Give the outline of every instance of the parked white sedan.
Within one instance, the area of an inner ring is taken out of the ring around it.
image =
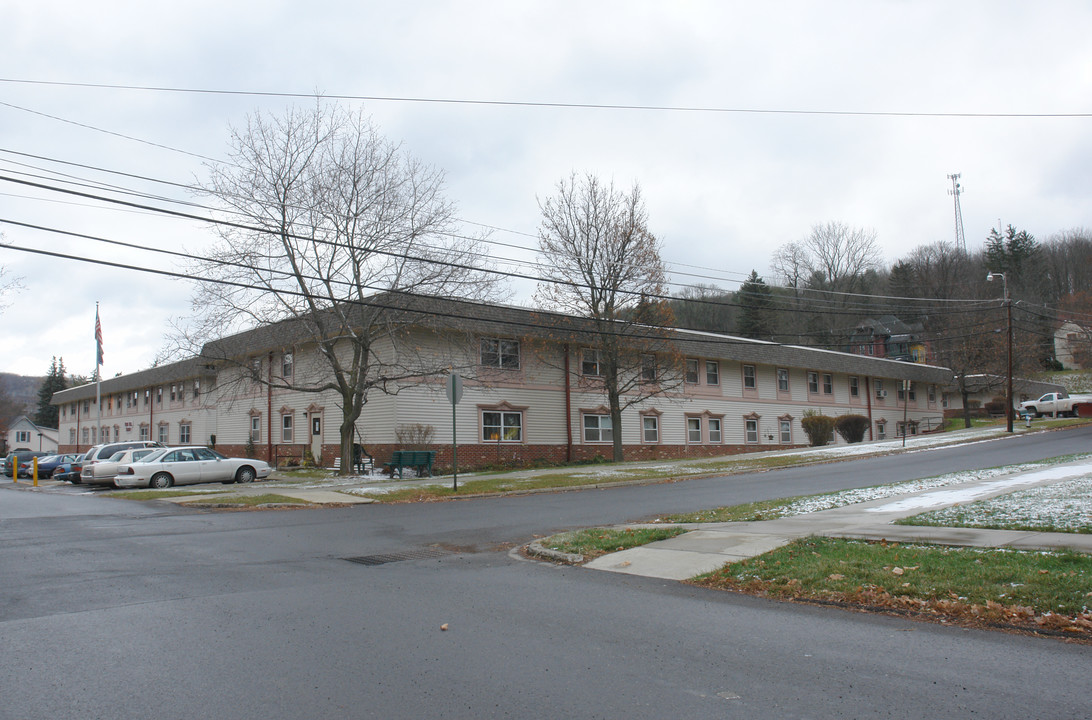
[[[117,487],[127,488],[138,487],[165,488],[177,485],[211,482],[234,483],[248,483],[254,480],[268,477],[271,472],[270,466],[264,461],[242,458],[229,458],[204,446],[166,448],[157,451],[137,461],[119,467],[114,482]]]

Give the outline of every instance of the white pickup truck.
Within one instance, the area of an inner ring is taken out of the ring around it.
[[[1081,405],[1088,405],[1092,410],[1092,395],[1078,395],[1070,396],[1064,392],[1059,393],[1048,393],[1035,400],[1027,401],[1020,403],[1020,414],[1036,417],[1049,414],[1055,417],[1069,415],[1078,415]]]

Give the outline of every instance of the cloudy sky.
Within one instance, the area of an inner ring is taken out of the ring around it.
[[[171,270],[169,257],[52,232],[57,230],[140,246],[200,252],[214,237],[207,226],[12,182],[91,181],[179,200],[192,199],[182,188],[153,181],[190,185],[206,176],[204,162],[224,156],[228,131],[256,110],[279,112],[295,101],[277,92],[357,97],[384,133],[447,174],[448,193],[465,221],[493,227],[496,256],[529,261],[539,220],[538,200],[571,171],[591,171],[624,186],[639,182],[675,281],[734,287],[752,268],[768,278],[772,251],[830,220],[874,229],[889,263],[920,244],[954,239],[950,173],[962,173],[961,201],[968,249],[978,249],[992,226],[1011,223],[1040,237],[1090,224],[1092,185],[1092,5],[1082,1],[882,2],[594,2],[423,2],[192,0],[186,3],[88,2],[7,2],[0,25],[0,180],[0,266],[22,278],[22,289],[6,297],[0,371],[44,375],[52,356],[62,356],[69,371],[88,375],[94,368],[93,326],[96,300],[101,305],[106,376],[145,369],[160,352],[171,320],[186,316],[191,289],[186,281],[27,252],[21,248]],[[233,92],[178,92],[97,87],[93,84]]]

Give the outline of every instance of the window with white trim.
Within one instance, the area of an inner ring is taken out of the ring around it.
[[[754,390],[757,388],[756,369],[754,365],[743,365],[743,386],[744,390]]]
[[[697,384],[699,381],[699,363],[697,359],[689,358],[685,362],[685,375],[684,379],[687,384]]]
[[[30,431],[25,431],[21,430],[16,432],[16,442],[21,443],[30,443]]]
[[[69,428],[69,444],[76,445],[76,428]]]
[[[659,443],[659,418],[655,415],[647,415],[642,417],[642,438],[645,443]]]
[[[780,419],[779,424],[780,440],[781,444],[792,444],[792,424],[790,419]]]
[[[294,371],[294,354],[290,351],[285,351],[282,355],[282,374],[281,372],[282,379],[291,379]]]
[[[482,338],[480,342],[480,364],[483,366],[507,370],[520,370],[520,341],[495,338]]]
[[[716,386],[719,385],[719,362],[717,361],[707,360],[705,364],[706,368],[706,385]]]
[[[718,444],[722,442],[722,422],[720,418],[708,418],[707,422],[708,432],[708,442],[712,444]]]
[[[142,424],[139,428],[139,440],[144,441],[150,441],[150,429],[148,425]]]
[[[702,425],[700,417],[687,417],[687,435],[688,443],[695,444],[700,444],[702,441]]]
[[[599,415],[585,414],[583,418],[584,441],[589,443],[600,442],[613,442],[613,430],[610,415]]]
[[[110,427],[106,426],[102,428],[102,442],[106,443],[110,441]]]
[[[874,379],[874,388],[875,396],[877,400],[883,400],[886,396],[886,392],[884,388],[884,384],[882,379]]]
[[[89,444],[89,428],[85,426],[82,430],[82,444]]]
[[[262,419],[260,414],[256,414],[250,416],[250,438],[252,442],[257,443],[261,441],[261,421]]]
[[[886,437],[886,421],[879,421],[876,423],[877,435],[877,440],[884,440]]]
[[[481,415],[482,429],[482,439],[486,442],[522,442],[522,412],[516,411],[482,411]]]
[[[745,419],[745,443],[750,444],[757,444],[759,441],[758,419]]]
[[[776,372],[777,376],[777,386],[778,392],[789,392],[790,388],[789,381],[789,371],[785,368],[777,368]]]
[[[168,424],[162,424],[158,426],[158,440],[160,443],[165,445],[168,444],[169,428]]]
[[[849,393],[851,398],[859,398],[860,393],[859,386],[859,378],[856,376],[851,376],[848,378],[849,384]]]
[[[179,443],[185,445],[190,444],[191,440],[191,425],[188,423],[179,423]]]
[[[823,374],[823,393],[827,395],[833,394],[833,378],[831,374]]]
[[[582,352],[581,374],[585,376],[603,376],[603,370],[599,350],[591,348],[584,348]]]
[[[817,372],[809,371],[807,373],[808,390],[809,394],[819,394],[819,376]]]
[[[292,414],[286,413],[282,415],[282,443],[293,443],[294,416]]]
[[[658,374],[657,361],[655,355],[650,354],[646,354],[641,356],[641,378],[642,382],[651,383],[657,380]]]

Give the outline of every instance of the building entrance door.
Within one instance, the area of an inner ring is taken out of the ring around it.
[[[310,417],[311,423],[310,442],[310,446],[312,457],[317,464],[323,462],[322,453],[322,414],[318,412],[313,412]]]

